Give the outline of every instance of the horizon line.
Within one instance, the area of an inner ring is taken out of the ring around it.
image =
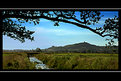
[[[5,50],[35,50],[33,49],[23,49],[19,48],[21,49],[2,49]],[[47,49],[53,46],[56,47],[63,47],[68,45],[58,46],[56,46],[52,45],[52,46],[45,48],[39,48],[42,49]],[[84,42],[77,43],[71,44],[67,44],[70,45],[71,45],[83,43],[87,43],[89,42],[84,41]],[[91,45],[100,46],[107,46],[105,45],[97,45],[89,43]],[[116,46],[118,47],[118,45],[113,45]],[[40,47],[37,47],[34,49],[38,48]]]

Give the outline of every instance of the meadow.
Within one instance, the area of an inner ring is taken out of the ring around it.
[[[35,64],[31,63],[28,58],[26,53],[17,53],[11,52],[13,53],[10,52],[6,52],[8,53],[3,53],[3,69],[35,69]]]
[[[35,57],[40,60],[50,68],[57,70],[78,70],[82,69],[91,70],[118,70],[118,54],[111,54],[95,53],[56,53],[50,54],[42,53],[34,54],[33,52],[32,57]],[[31,63],[28,58],[27,55],[27,53],[23,52],[16,53],[14,52],[4,52],[3,55],[3,69],[35,69],[35,65],[36,65],[35,63]]]

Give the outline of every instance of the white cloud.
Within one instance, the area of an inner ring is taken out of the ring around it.
[[[44,19],[40,19],[40,22],[49,22],[49,20]]]
[[[103,17],[100,19],[105,20],[109,18],[111,18],[111,19],[115,17]]]
[[[92,32],[83,30],[79,30],[79,31],[74,30],[60,29],[53,29],[55,28],[52,29],[40,27],[36,27],[35,30],[36,34],[37,33],[45,34],[43,33],[48,34],[52,34],[60,36],[71,35],[91,35],[95,33]]]
[[[100,24],[104,24],[106,19],[110,18],[108,17],[102,17],[100,21],[97,22]],[[110,17],[111,19],[115,17]]]
[[[102,24],[106,23],[105,22],[104,20],[101,20],[97,23]]]

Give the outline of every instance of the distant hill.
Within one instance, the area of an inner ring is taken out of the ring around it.
[[[85,42],[81,42],[83,43],[72,44],[72,45],[61,46],[55,47],[57,46],[53,46],[47,49],[46,50],[46,51],[53,52],[75,52],[88,53],[114,53],[112,52],[118,53],[118,46],[114,46],[110,48],[108,48],[105,46],[99,46],[93,45],[89,43]]]
[[[83,43],[78,43],[64,46],[60,46],[56,47],[58,46],[53,46],[49,48],[45,49],[41,49],[40,48],[41,52],[50,53],[69,53],[67,52],[76,53],[118,53],[118,46],[113,46],[110,48],[105,47],[107,46],[98,46],[91,44],[87,42],[81,42]],[[3,52],[37,52],[36,48],[35,50],[26,50],[20,49],[16,49],[14,50],[3,50]]]

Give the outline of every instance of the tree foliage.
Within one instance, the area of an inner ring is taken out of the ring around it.
[[[39,48],[36,48],[36,52],[41,52],[43,51]]]
[[[92,27],[89,25],[95,25],[95,23],[98,23],[103,15],[101,15],[100,11],[49,11],[43,10],[44,11],[32,10],[15,10],[17,11],[12,10],[2,11],[3,17],[2,15],[3,23],[3,35],[6,35],[12,38],[20,40],[21,42],[25,42],[25,38],[26,39],[34,40],[34,36],[33,38],[32,35],[34,32],[35,31],[30,31],[25,28],[25,26],[23,27],[22,28],[21,23],[29,22],[29,23],[33,22],[35,25],[40,23],[42,18],[43,18],[54,22],[54,26],[59,26],[59,22],[62,22],[72,24],[77,26],[78,27],[84,28],[89,30],[101,36],[102,37],[107,37],[110,39],[105,39],[109,41],[110,41],[111,45],[114,41],[112,40],[117,39],[118,39],[118,35],[119,21],[119,17],[110,18],[106,19],[103,27]],[[13,21],[12,18],[16,18],[17,20],[18,21]],[[79,16],[79,17],[75,14],[78,12]]]

